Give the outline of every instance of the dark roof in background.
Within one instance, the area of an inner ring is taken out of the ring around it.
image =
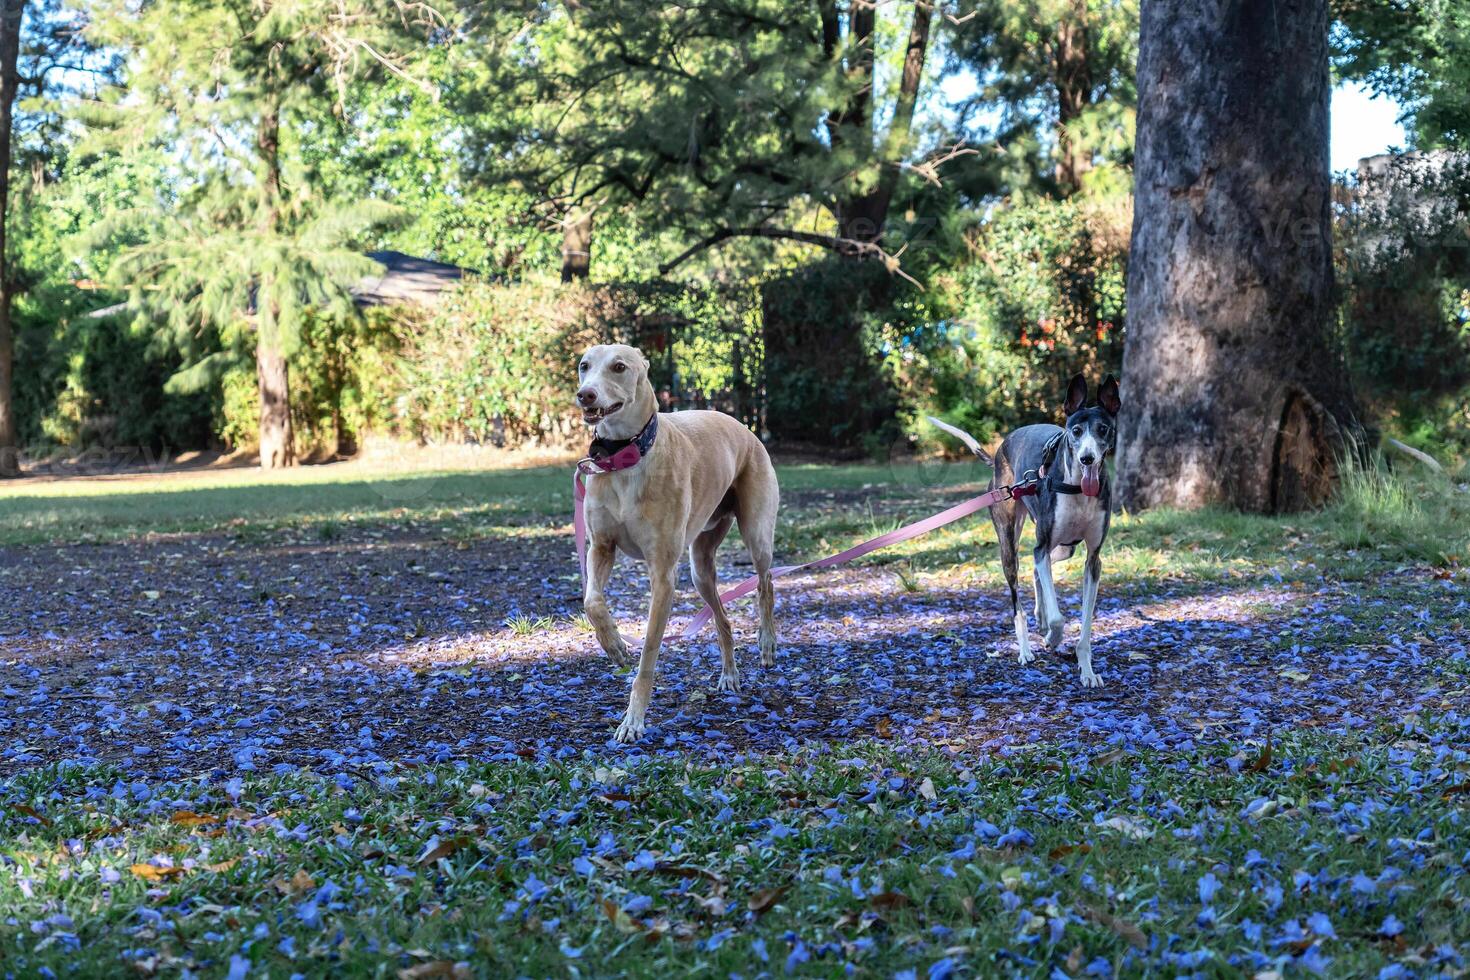
[[[412,256],[395,250],[367,252],[367,256],[385,267],[381,276],[363,278],[352,290],[355,300],[362,306],[429,305],[437,300],[439,294],[454,288],[466,275],[475,275],[475,271],[448,264]]]
[[[359,306],[433,305],[442,293],[452,289],[468,275],[477,275],[476,271],[391,250],[364,253],[384,267],[381,274],[363,278],[350,291]],[[125,301],[85,314],[89,318],[98,318],[125,313],[129,308]]]

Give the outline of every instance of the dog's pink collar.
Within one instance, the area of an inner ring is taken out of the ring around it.
[[[658,427],[656,411],[635,438],[624,440],[610,440],[599,437],[594,439],[589,447],[588,455],[578,462],[577,470],[585,475],[614,472],[634,467],[650,452],[656,438]]]

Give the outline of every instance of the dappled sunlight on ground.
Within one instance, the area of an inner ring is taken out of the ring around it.
[[[453,537],[401,529],[345,527],[324,538],[287,530],[240,538],[184,535],[127,544],[10,548],[1,577],[13,615],[0,638],[0,773],[63,759],[113,761],[143,776],[304,766],[328,770],[407,760],[627,751],[607,741],[624,707],[630,675],[614,671],[578,618],[580,583],[565,530],[553,521]],[[1063,610],[1071,620],[1062,649],[1026,667],[1017,665],[1005,591],[952,574],[915,576],[890,564],[799,574],[778,582],[779,665],[758,667],[750,602],[731,608],[745,681],[741,695],[715,691],[718,657],[711,628],[695,639],[665,644],[646,739],[633,751],[715,753],[875,738],[996,752],[1045,740],[1093,748],[1114,745],[1184,748],[1203,736],[1262,737],[1281,725],[1352,726],[1403,712],[1466,706],[1465,601],[1457,584],[1413,571],[1362,582],[1171,584],[1105,577],[1094,638],[1094,662],[1107,687],[1083,690],[1074,661],[1079,596],[1073,583],[1061,587]],[[642,565],[622,560],[609,594],[624,635],[640,637],[648,595]],[[698,606],[685,573],[672,627],[678,630]],[[720,572],[727,587],[750,572],[729,545]]]

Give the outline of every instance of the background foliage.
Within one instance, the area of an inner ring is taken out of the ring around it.
[[[565,412],[567,368],[579,344],[614,337],[646,346],[669,404],[732,410],[778,444],[882,455],[940,446],[921,418],[936,413],[990,440],[1017,423],[1051,417],[1066,375],[1118,370],[1124,333],[1137,0],[969,0],[935,8],[918,74],[903,82],[917,24],[912,4],[879,4],[869,24],[847,2],[696,4],[668,19],[642,4],[542,5],[382,5],[346,21],[292,0],[235,7],[152,0],[140,21],[114,0],[38,4],[27,23],[25,71],[67,57],[70,82],[21,88],[10,226],[20,440],[29,447],[252,448],[258,423],[253,302],[265,271],[289,320],[291,415],[304,456],[352,452],[370,432],[426,441],[571,444],[584,437]],[[1342,341],[1360,388],[1389,431],[1434,452],[1463,453],[1470,365],[1465,234],[1469,181],[1457,165],[1375,198],[1343,185],[1338,236]],[[1401,99],[1415,148],[1463,151],[1466,3],[1339,0],[1333,34],[1337,72]],[[378,247],[462,265],[475,281],[433,309],[358,311],[345,292]],[[276,225],[261,230],[259,128],[272,74],[291,65],[300,79],[277,91],[282,116]],[[591,215],[590,281],[557,283],[568,221]],[[880,213],[884,220],[872,239],[844,247],[845,217]],[[123,301],[122,315],[87,316]],[[1439,202],[1428,230],[1423,202]]]

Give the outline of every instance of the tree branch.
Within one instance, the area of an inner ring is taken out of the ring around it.
[[[922,284],[901,269],[900,259],[907,247],[907,243],[895,253],[890,253],[874,242],[818,233],[762,226],[739,228],[723,228],[707,236],[670,261],[659,266],[659,274],[664,275],[699,253],[733,238],[740,237],[796,241],[828,249],[844,256],[879,261],[890,274],[899,276],[922,290]]]
[[[946,149],[937,152],[924,160],[914,163],[900,161],[897,165],[900,169],[907,170],[916,174],[935,187],[943,186],[937,169],[958,157],[977,154],[981,151],[977,148],[965,146],[965,141],[961,140]]]
[[[883,143],[884,155],[889,162],[901,165],[908,146],[918,94],[922,81],[932,23],[932,10],[924,0],[915,0],[898,95],[893,117]],[[875,193],[879,214],[885,214],[897,184],[898,168],[881,173]]]

